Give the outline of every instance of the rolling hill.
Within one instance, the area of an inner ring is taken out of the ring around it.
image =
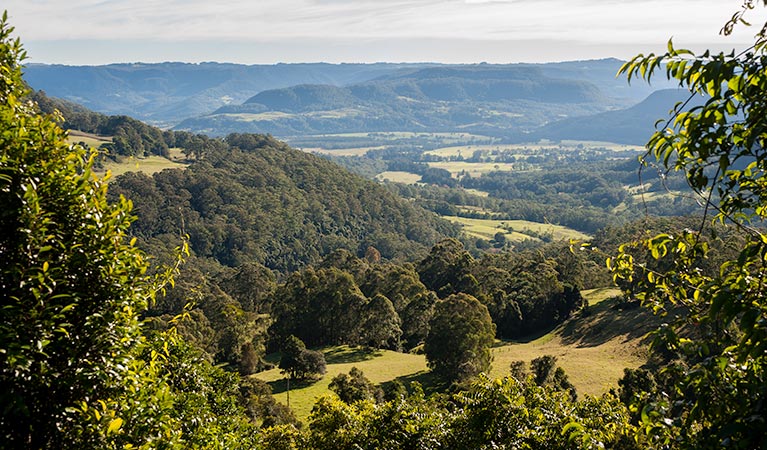
[[[481,65],[441,66],[400,70],[373,80],[342,86],[306,84],[260,92],[239,105],[226,105],[208,115],[182,121],[175,129],[219,135],[235,132],[257,132],[285,136],[327,133],[345,133],[379,131],[413,131],[422,132],[459,131],[495,135],[508,135],[531,130],[556,118],[588,115],[625,105],[628,101],[606,95],[599,86],[585,79],[555,78],[557,72],[530,65]]]
[[[174,62],[152,64],[136,63],[115,64],[100,66],[77,66],[30,64],[24,69],[24,79],[34,89],[43,90],[49,95],[82,104],[92,110],[109,115],[127,115],[157,125],[172,125],[186,118],[208,113],[223,105],[241,102],[260,91],[308,83],[339,85],[370,80],[402,68],[425,66],[410,64],[298,64],[246,65],[208,62],[197,64]]]

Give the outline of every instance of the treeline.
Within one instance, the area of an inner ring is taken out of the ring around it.
[[[262,359],[267,352],[281,350],[285,342],[295,337],[310,347],[346,344],[399,351],[414,351],[426,342],[435,311],[440,303],[456,301],[455,295],[470,297],[493,321],[495,338],[514,339],[545,331],[566,319],[586,305],[578,289],[607,283],[606,272],[597,261],[600,256],[584,252],[571,252],[566,244],[551,244],[537,251],[487,255],[475,260],[456,239],[447,239],[434,246],[426,257],[414,264],[387,262],[373,246],[361,258],[342,248],[331,253],[318,264],[292,273],[279,282],[271,271],[259,264],[247,263],[233,268],[215,264],[209,258],[191,257],[176,283],[147,313],[155,327],[164,330],[178,314],[186,314],[176,327],[184,338],[202,350],[209,360],[248,374],[270,367]],[[461,314],[450,319],[459,322],[465,319]]]

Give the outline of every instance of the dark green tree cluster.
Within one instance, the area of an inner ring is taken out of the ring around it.
[[[383,398],[383,392],[381,388],[373,384],[370,380],[365,377],[363,372],[356,367],[352,367],[348,374],[343,373],[339,374],[332,379],[328,389],[336,393],[341,400],[349,404],[359,401],[371,400],[372,401],[381,402]]]
[[[279,368],[292,379],[305,380],[323,376],[326,372],[326,363],[323,352],[308,350],[303,342],[295,336],[291,335],[286,339],[281,348],[281,358],[279,364]]]
[[[516,338],[540,331],[562,322],[585,305],[577,285],[584,280],[582,273],[591,267],[587,260],[575,258],[566,247],[558,245],[549,246],[548,254],[540,252],[518,252],[495,255],[489,254],[475,260],[458,240],[449,239],[442,241],[433,247],[431,252],[418,266],[419,274],[426,285],[443,297],[455,293],[466,293],[474,296],[488,309],[497,329],[498,336],[504,338]]]
[[[470,379],[483,372],[489,372],[492,359],[491,350],[495,335],[495,327],[485,306],[468,294],[461,293],[452,295],[436,304],[434,314],[429,323],[430,328],[425,343],[424,350],[429,368],[437,377],[449,382],[462,382]]]
[[[420,344],[428,331],[428,321],[436,298],[418,280],[418,276],[412,267],[400,266],[390,263],[371,263],[355,257],[346,251],[337,251],[330,255],[319,269],[310,268],[293,274],[274,293],[273,324],[271,328],[272,339],[279,340],[292,334],[297,336],[310,346],[347,344],[399,350],[404,346],[408,349]],[[343,267],[351,273],[332,265]]]

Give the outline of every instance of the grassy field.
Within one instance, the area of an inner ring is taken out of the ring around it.
[[[551,234],[553,240],[567,240],[571,239],[584,240],[591,238],[588,235],[560,225],[546,224],[521,220],[506,220],[478,219],[450,216],[443,216],[444,219],[457,223],[463,226],[463,230],[471,236],[491,240],[497,232],[501,232],[505,234],[507,240],[514,242],[526,239],[538,239],[525,231],[531,231],[536,235],[547,234]],[[510,228],[514,232],[508,232]]]
[[[401,183],[406,184],[415,184],[421,181],[421,175],[413,173],[401,171],[387,171],[376,175],[376,179],[380,181],[388,180],[388,181]]]
[[[600,395],[615,387],[625,368],[638,368],[647,362],[647,356],[645,336],[658,323],[646,309],[620,310],[617,306],[618,289],[604,288],[582,292],[589,303],[588,308],[546,334],[517,342],[498,342],[492,350],[494,358],[490,376],[496,378],[508,375],[511,362],[521,360],[526,362],[543,355],[557,356],[557,362],[566,372],[580,395]],[[290,406],[301,420],[306,420],[317,397],[328,394],[328,385],[335,374],[346,373],[355,365],[374,383],[381,384],[398,379],[407,385],[411,381],[419,381],[428,391],[436,385],[428,370],[424,356],[386,351],[339,346],[322,349],[328,363],[326,376],[315,383],[292,385],[290,392]],[[253,376],[269,383],[278,402],[287,403],[286,381],[277,368]],[[270,361],[276,362],[279,355],[270,355]]]
[[[501,171],[508,172],[514,170],[514,163],[493,162],[479,163],[474,163],[462,161],[446,161],[442,162],[430,162],[427,164],[431,167],[444,169],[450,172],[453,177],[455,177],[463,173],[467,173],[474,177],[478,177],[490,172],[497,171]]]
[[[347,148],[339,149],[327,149],[314,147],[312,148],[300,148],[304,151],[310,153],[316,153],[337,156],[362,156],[366,155],[369,151],[374,150],[380,150],[386,148],[385,146],[376,146],[372,147]]]
[[[185,168],[187,164],[176,161],[170,160],[166,158],[158,156],[150,156],[145,158],[138,158],[132,157],[126,158],[120,163],[110,161],[104,164],[104,171],[109,170],[112,172],[112,176],[117,176],[129,172],[142,172],[148,175],[155,173],[168,168]]]
[[[290,397],[290,406],[302,421],[307,418],[317,397],[330,393],[328,386],[333,377],[341,373],[348,373],[352,367],[356,367],[364,372],[365,376],[374,383],[381,384],[395,379],[429,381],[425,357],[421,355],[416,355],[383,350],[370,350],[345,346],[324,348],[323,350],[327,363],[327,373],[322,379],[314,383],[295,386],[291,386]],[[287,390],[286,382],[279,369],[274,369],[259,373],[254,376],[265,381],[271,385],[275,398],[283,404],[287,404]]]
[[[488,144],[468,145],[452,146],[426,151],[425,154],[438,156],[447,158],[461,156],[469,159],[476,150],[510,152],[523,151],[528,152],[536,150],[544,150],[565,148],[576,149],[589,148],[593,149],[602,148],[613,151],[625,151],[630,150],[639,152],[645,150],[642,146],[619,144],[615,143],[594,141],[586,141],[564,140],[560,142],[550,142],[546,141],[535,143],[511,144]],[[524,158],[524,155],[515,155],[515,156]]]
[[[83,142],[90,147],[94,148],[98,148],[102,144],[111,142],[113,138],[104,136],[100,136],[93,134],[83,132],[76,130],[68,130],[68,139],[69,143],[78,143]]]

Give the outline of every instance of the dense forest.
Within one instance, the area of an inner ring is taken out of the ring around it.
[[[0,435],[8,448],[262,448],[266,449],[605,448],[637,449],[762,448],[767,444],[764,407],[767,318],[763,301],[766,243],[761,223],[764,219],[765,110],[767,34],[762,29],[749,52],[698,56],[669,44],[667,54],[635,57],[619,70],[630,78],[650,79],[659,66],[690,91],[689,99],[706,94],[706,103],[676,113],[668,127],[651,136],[644,159],[653,158],[662,172],[676,170],[705,207],[703,216],[603,223],[589,243],[548,242],[526,249],[468,249],[455,228],[390,190],[264,135],[234,134],[222,139],[159,130],[125,117],[106,117],[29,92],[22,78],[23,50],[4,14],[0,26],[0,231],[0,383]],[[627,370],[616,388],[601,396],[581,398],[551,354],[510,365],[508,377],[487,379],[494,340],[524,337],[547,330],[576,314],[588,314],[580,289],[616,282],[623,292],[621,308],[648,308],[662,318],[646,369]],[[420,384],[391,383],[382,391],[355,368],[331,380],[332,395],[319,398],[304,425],[271,395],[269,385],[250,375],[272,365],[265,354],[276,349],[287,381],[310,383],[325,374],[326,362],[318,347],[338,344],[423,353],[440,390],[428,396]],[[564,200],[583,210],[613,207],[625,199],[613,195],[622,178],[551,170],[541,187],[529,175],[462,178],[495,193],[497,203],[559,197],[565,184],[574,194]],[[117,155],[161,154],[171,147],[184,147],[191,163],[185,170],[167,170],[154,175],[127,174],[108,183],[93,172],[99,151],[69,144],[61,126],[77,122],[95,133],[112,133]],[[459,186],[428,187],[416,194],[442,201]],[[723,29],[728,34],[755,4],[748,1]],[[434,179],[449,179],[440,171],[423,172]],[[204,143],[200,151],[189,151],[189,142]]]

